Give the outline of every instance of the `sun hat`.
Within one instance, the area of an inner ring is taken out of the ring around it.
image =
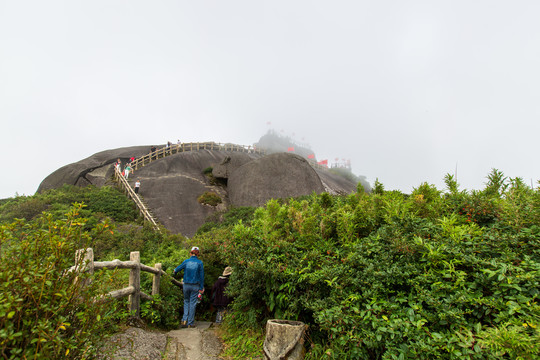
[[[221,275],[223,276],[227,276],[232,274],[233,269],[231,267],[227,266],[224,270],[223,274]]]

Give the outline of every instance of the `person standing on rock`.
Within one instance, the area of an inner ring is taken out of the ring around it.
[[[118,157],[116,164],[115,162],[115,166],[119,173],[120,171],[121,173],[121,161]]]
[[[223,273],[214,284],[212,290],[212,301],[213,306],[217,309],[216,322],[218,324],[222,322],[224,313],[231,300],[225,293],[225,290],[228,284],[230,275],[232,274],[232,268],[228,266],[224,269]]]
[[[183,281],[184,311],[181,325],[183,328],[188,327],[195,327],[194,320],[195,322],[195,310],[197,303],[198,295],[204,293],[204,267],[202,261],[198,259],[199,253],[199,247],[193,247],[190,253],[190,257],[182,262],[182,264],[175,268],[173,275],[175,275],[184,269]]]
[[[140,181],[141,180],[137,179],[134,186],[134,190],[137,195],[140,187]]]

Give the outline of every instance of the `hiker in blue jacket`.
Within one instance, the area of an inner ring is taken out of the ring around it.
[[[182,264],[175,268],[174,275],[183,270],[184,270],[183,281],[184,309],[183,317],[181,325],[183,328],[188,327],[195,327],[194,321],[195,317],[195,310],[197,303],[199,294],[204,294],[204,267],[202,261],[198,259],[199,253],[199,247],[192,247],[190,254],[190,258],[183,261]]]

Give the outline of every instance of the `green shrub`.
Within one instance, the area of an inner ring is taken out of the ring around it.
[[[213,192],[206,192],[201,195],[197,199],[199,203],[212,206],[216,206],[221,203],[222,203],[222,201],[221,197],[217,194]]]
[[[91,237],[109,229],[107,223],[99,224],[90,231],[84,231],[85,219],[78,216],[82,206],[76,204],[66,216],[65,220],[56,220],[49,214],[32,223],[28,223],[22,220],[9,224],[0,226],[0,287],[0,352],[5,359],[18,359],[27,358],[38,359],[91,358],[95,350],[95,346],[106,330],[112,326],[110,320],[115,311],[108,303],[91,301],[97,293],[96,282],[89,286],[82,286],[88,275],[67,271],[74,263],[75,250],[89,245]],[[76,266],[81,267],[84,263],[80,262]]]
[[[49,210],[61,217],[70,208],[73,203],[85,203],[87,206],[83,211],[87,217],[94,216],[108,217],[118,222],[135,221],[138,217],[138,212],[133,202],[117,189],[113,187],[106,186],[98,188],[93,186],[82,188],[75,186],[65,185],[58,189],[48,190],[42,194],[38,194],[31,196],[22,196],[11,199],[0,206],[0,222],[9,222],[16,218],[23,218],[27,220],[31,220],[45,210]]]
[[[208,217],[203,225],[197,229],[197,234],[202,234],[216,228],[233,226],[234,225],[241,221],[242,223],[250,225],[256,208],[252,207],[230,207],[229,209],[222,211],[216,212]]]
[[[532,359],[538,351],[540,313],[538,283],[540,276],[540,224],[538,220],[538,191],[530,190],[517,180],[510,179],[508,187],[499,186],[496,192],[460,192],[454,184],[451,193],[443,195],[432,185],[423,183],[409,196],[393,191],[375,190],[373,194],[341,196],[314,195],[284,202],[273,200],[256,210],[250,225],[242,223],[205,233],[195,239],[210,256],[205,264],[230,265],[235,269],[228,290],[234,301],[231,307],[231,324],[259,329],[271,318],[300,320],[309,325],[309,359],[345,359],[454,358],[493,359],[506,357]]]
[[[31,220],[48,208],[48,204],[43,199],[36,197],[28,197],[20,196],[5,202],[0,208],[0,222],[8,222],[14,219],[20,219]]]
[[[203,172],[204,175],[211,175],[213,170],[213,167],[208,167],[204,169]]]

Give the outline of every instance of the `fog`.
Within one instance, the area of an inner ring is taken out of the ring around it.
[[[482,189],[492,167],[536,185],[540,175],[537,158],[540,106],[540,42],[539,1],[473,1],[246,1],[0,1],[0,105],[2,168],[0,198],[34,193],[42,179],[60,167],[107,149],[138,145],[156,145],[179,140],[186,142],[211,141],[251,145],[270,129],[312,147],[318,160],[350,159],[353,173],[366,177],[372,183],[377,177],[387,190],[398,189],[407,193],[425,181],[444,190],[443,176],[456,173],[462,189]]]

